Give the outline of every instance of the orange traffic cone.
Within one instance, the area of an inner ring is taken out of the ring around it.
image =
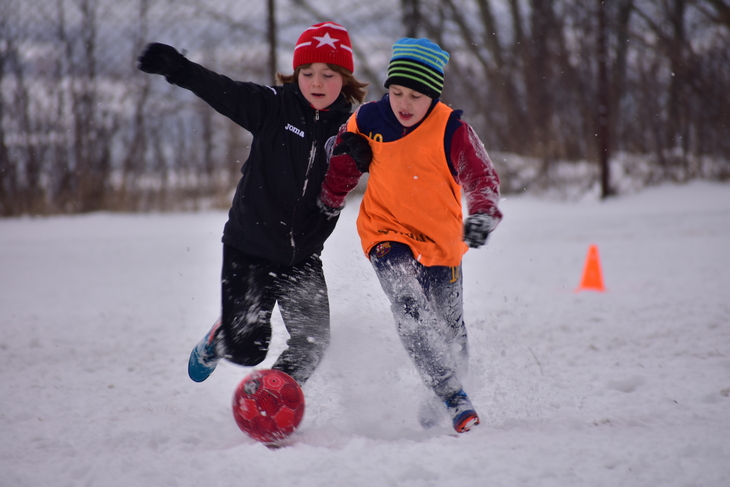
[[[598,249],[596,245],[590,245],[581,282],[575,292],[579,292],[585,290],[597,291],[601,292],[605,291],[599,257]]]

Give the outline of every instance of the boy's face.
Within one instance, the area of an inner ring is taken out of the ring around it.
[[[393,84],[389,86],[389,95],[390,105],[399,122],[405,127],[410,127],[415,125],[423,119],[427,113],[433,99],[419,92],[403,86]]]
[[[341,75],[329,68],[326,63],[313,63],[307,67],[300,69],[298,77],[299,88],[304,96],[314,108],[319,110],[324,109],[331,105],[339,97],[343,84],[343,80]]]

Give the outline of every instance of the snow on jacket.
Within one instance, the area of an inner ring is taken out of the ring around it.
[[[242,176],[237,187],[222,238],[223,242],[253,256],[285,264],[295,264],[322,250],[325,241],[334,229],[337,218],[329,219],[318,210],[316,201],[328,164],[323,145],[349,117],[352,107],[342,94],[327,110],[317,110],[310,105],[301,93],[296,82],[279,86],[268,86],[247,82],[238,82],[191,62],[169,81],[191,91],[220,113],[252,133],[253,139],[249,156],[241,168]]]
[[[451,115],[444,134],[444,147],[447,163],[456,183],[461,186],[469,214],[486,213],[495,219],[493,229],[503,216],[498,207],[499,197],[499,178],[483,144],[471,126],[460,119],[461,111],[453,111]],[[402,126],[393,114],[387,94],[380,100],[362,105],[354,115],[359,132],[379,141],[387,142],[400,139],[417,129],[421,124],[407,128]],[[347,154],[330,157],[330,167],[323,183],[320,198],[325,205],[334,208],[340,208],[344,206],[346,196],[357,184],[362,174],[358,169],[353,159]],[[338,145],[341,141],[341,134],[348,129],[343,125],[333,146]],[[427,117],[439,102],[435,99]]]

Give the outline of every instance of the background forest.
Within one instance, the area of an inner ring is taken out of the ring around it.
[[[632,180],[637,186],[694,179],[727,180],[730,176],[730,2],[726,0],[416,0],[348,2],[325,0],[134,0],[3,0],[0,4],[0,216],[110,211],[175,210],[229,206],[230,192],[246,157],[249,134],[218,114],[187,91],[136,70],[136,58],[149,41],[165,42],[185,51],[188,58],[234,79],[272,84],[275,72],[290,73],[293,44],[305,26],[328,19],[347,26],[355,49],[356,77],[370,83],[370,100],[379,98],[392,43],[401,36],[430,37],[451,53],[442,101],[465,112],[463,118],[475,127],[498,168],[505,194],[527,190],[560,189],[569,178],[606,196],[627,190],[618,181]]]

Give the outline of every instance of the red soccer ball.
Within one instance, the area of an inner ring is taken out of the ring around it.
[[[305,402],[303,393],[298,383],[289,375],[278,370],[268,369],[255,371],[244,378],[238,386],[233,396],[232,405],[234,419],[241,430],[254,440],[266,443],[281,441],[293,433],[300,423],[304,415],[305,409]]]

